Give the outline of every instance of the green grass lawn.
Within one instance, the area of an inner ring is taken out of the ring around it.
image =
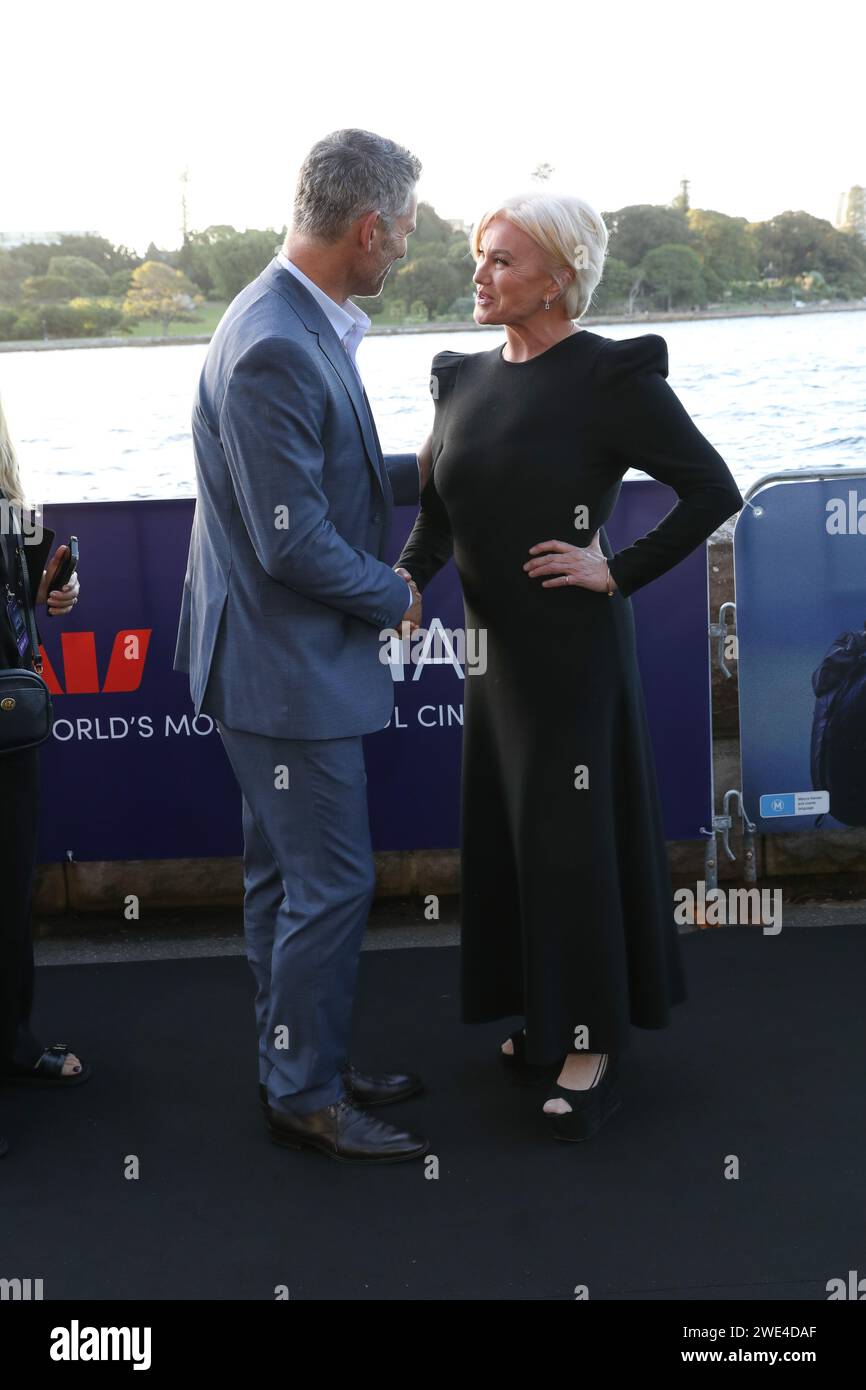
[[[179,338],[193,336],[203,336],[213,333],[227,306],[225,302],[215,302],[207,301],[197,308],[195,320],[190,322],[174,321],[169,324],[169,336]],[[130,333],[122,336],[137,337],[162,337],[162,325],[159,321],[149,320],[140,322]]]

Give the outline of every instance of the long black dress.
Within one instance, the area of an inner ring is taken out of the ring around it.
[[[462,1002],[466,1023],[522,1014],[526,1022],[528,1061],[552,1064],[577,1044],[591,1052],[623,1051],[631,1025],[659,1029],[685,993],[659,794],[636,655],[631,593],[670,569],[744,504],[727,465],[696,427],[667,383],[667,346],[657,334],[617,342],[583,329],[526,362],[508,363],[500,348],[476,354],[441,352],[433,359],[433,469],[400,560],[422,590],[452,553],[462,582],[466,625],[486,635],[486,672],[465,675],[461,826]],[[653,532],[614,556],[603,530],[599,539],[618,587],[613,597],[574,585],[546,589],[523,570],[532,545],[552,538],[584,546],[609,519],[626,469],[636,467],[676,489],[679,500]],[[587,507],[587,527],[575,528],[577,507]]]

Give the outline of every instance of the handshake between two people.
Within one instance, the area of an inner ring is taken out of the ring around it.
[[[411,576],[404,567],[395,566],[393,570],[409,584],[413,598],[413,602],[401,618],[401,636],[405,638],[420,626],[422,613],[422,600],[420,592]],[[426,438],[417,453],[419,472],[419,491],[422,495],[431,476],[433,460],[431,432]]]
[[[413,598],[413,602],[404,614],[401,620],[401,636],[405,637],[415,631],[421,623],[422,609],[422,598],[417,586],[408,571],[403,567],[395,566],[394,571],[409,583]],[[406,629],[408,623],[408,635]]]

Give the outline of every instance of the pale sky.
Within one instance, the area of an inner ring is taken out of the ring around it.
[[[93,229],[142,253],[151,239],[169,250],[180,243],[180,173],[189,167],[189,226],[279,227],[288,220],[298,164],[317,137],[347,124],[372,129],[407,145],[424,162],[419,194],[444,216],[472,221],[487,204],[530,185],[531,170],[543,160],[555,166],[552,186],[581,194],[601,211],[630,203],[671,201],[683,176],[691,180],[691,204],[759,220],[792,207],[835,221],[840,192],[866,180],[863,93],[864,7],[847,0],[822,0],[821,5],[663,0],[615,5],[491,0],[485,5],[413,2],[400,7],[313,0],[302,14],[294,5],[151,0],[138,10],[101,0],[6,6],[2,26],[0,232]]]

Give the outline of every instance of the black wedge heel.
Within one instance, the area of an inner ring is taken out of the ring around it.
[[[562,1099],[572,1108],[569,1112],[561,1114],[545,1112],[556,1139],[566,1142],[578,1142],[590,1139],[622,1104],[618,1088],[618,1068],[616,1059],[608,1054],[603,1073],[593,1086],[585,1090],[571,1090],[554,1083],[547,1100]]]

